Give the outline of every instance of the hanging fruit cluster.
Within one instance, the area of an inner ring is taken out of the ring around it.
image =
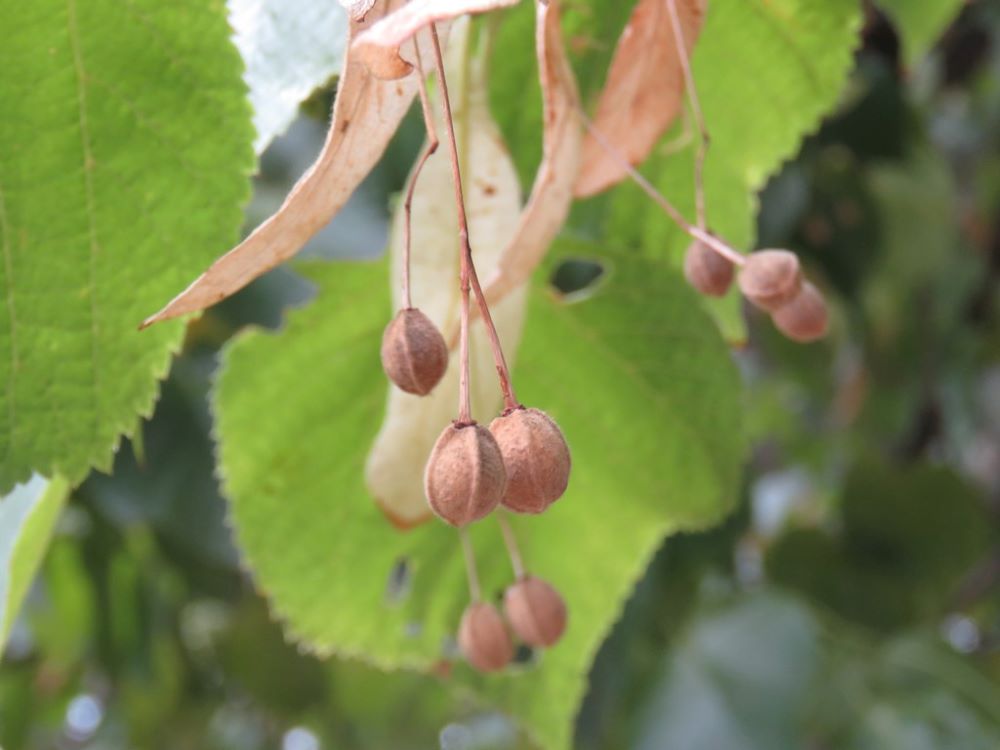
[[[594,195],[629,177],[693,240],[684,257],[684,275],[696,290],[711,297],[728,294],[734,279],[747,301],[769,314],[777,328],[794,341],[809,342],[826,335],[829,314],[819,289],[804,278],[796,255],[786,250],[762,250],[744,255],[710,230],[702,178],[710,137],[690,64],[691,53],[705,17],[706,0],[636,0],[628,25],[619,38],[593,118],[584,111],[564,48],[557,0],[536,0],[536,57],[543,100],[543,155],[530,196],[485,288],[481,287],[473,261],[454,128],[437,27],[466,14],[484,13],[515,5],[519,0],[340,0],[351,13],[351,39],[326,145],[315,167],[303,177],[281,209],[143,325],[189,313],[220,301],[292,254],[335,213],[376,162],[418,92],[429,139],[415,167],[404,202],[403,297],[399,312],[385,330],[380,354],[386,375],[404,392],[418,396],[429,395],[447,372],[451,348],[430,318],[412,305],[409,286],[411,205],[418,175],[438,144],[417,37],[426,33],[433,56],[449,150],[460,241],[459,403],[455,420],[445,426],[430,454],[424,474],[424,493],[431,511],[460,531],[473,599],[458,628],[458,642],[470,663],[481,670],[501,669],[512,656],[509,628],[526,644],[542,648],[556,643],[566,624],[566,607],[556,589],[525,572],[506,513],[539,514],[566,492],[571,456],[559,427],[546,413],[518,402],[490,308],[528,280],[567,217],[573,199]],[[696,217],[691,223],[637,169],[688,104],[698,131],[693,176]],[[496,513],[513,563],[515,579],[504,598],[504,615],[482,600],[466,526]],[[470,297],[474,298],[490,344],[504,402],[503,411],[485,427],[471,416],[469,349]],[[413,62],[399,55],[403,44],[412,45]]]
[[[516,577],[504,595],[503,614],[482,598],[471,544],[463,529],[499,510],[528,514],[540,514],[563,495],[568,485],[571,461],[565,438],[555,421],[541,410],[524,406],[517,400],[501,344],[477,276],[470,243],[450,101],[437,29],[431,24],[430,33],[440,90],[451,163],[461,244],[458,280],[461,296],[459,344],[459,400],[456,419],[444,427],[431,452],[425,469],[424,488],[429,507],[442,520],[458,529],[465,550],[472,600],[458,625],[458,644],[469,664],[483,672],[504,669],[515,653],[508,627],[524,644],[538,648],[553,646],[565,630],[567,611],[561,595],[549,583],[525,573],[513,532],[506,520],[500,520]],[[381,350],[382,367],[391,381],[403,391],[420,396],[427,396],[444,376],[448,363],[448,346],[441,332],[423,312],[412,306],[409,289],[410,261],[409,226],[405,231],[403,280],[404,306],[385,329]],[[474,294],[490,341],[504,401],[504,410],[485,428],[471,415],[469,346],[470,296]],[[423,159],[413,174],[406,202],[406,224],[410,222],[409,205]],[[423,71],[418,69],[425,117],[429,110]],[[431,143],[424,153],[429,155],[437,146],[431,119],[426,117]]]

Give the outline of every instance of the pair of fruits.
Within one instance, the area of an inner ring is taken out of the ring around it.
[[[771,314],[775,326],[791,339],[803,343],[813,341],[825,335],[828,324],[828,315],[825,302],[820,292],[812,283],[803,279],[798,258],[787,250],[766,249],[747,255],[738,277],[740,289],[750,302]],[[701,293],[711,296],[722,296],[728,291],[734,276],[734,268],[732,263],[700,241],[695,241],[687,249],[684,264],[685,275],[690,284]]]
[[[507,666],[514,656],[514,646],[510,631],[523,643],[534,648],[545,648],[554,645],[563,634],[567,621],[567,610],[564,600],[555,588],[542,579],[529,575],[521,578],[506,589],[503,601],[503,616],[493,604],[483,601],[474,602],[467,607],[462,617],[458,634],[459,647],[470,664],[479,671],[488,672],[498,671]]]

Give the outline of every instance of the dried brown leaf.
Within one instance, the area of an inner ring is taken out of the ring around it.
[[[416,79],[388,82],[374,78],[366,66],[358,63],[349,48],[334,107],[333,117],[324,147],[316,161],[294,187],[279,210],[251,233],[245,240],[217,260],[185,290],[158,312],[143,322],[143,327],[159,321],[202,310],[232,295],[250,282],[294,255],[309,239],[332,219],[379,159],[406,112],[417,90]],[[376,0],[363,20],[352,21],[349,35],[353,38],[401,5],[400,0]]]
[[[483,13],[516,4],[519,0],[413,0],[375,24],[351,43],[356,59],[368,66],[374,76],[381,78],[393,79],[404,77],[412,70],[413,65],[399,55],[399,47],[423,28],[433,23],[450,20],[462,15]]]
[[[576,82],[562,43],[557,0],[552,0],[547,4],[538,2],[536,14],[536,45],[544,110],[543,155],[528,202],[522,212],[514,236],[503,251],[494,274],[485,278],[484,293],[491,304],[503,298],[509,291],[525,282],[540,262],[566,219],[573,199],[573,191],[580,163],[583,135],[577,111],[579,103]]]
[[[675,39],[667,0],[639,0],[618,42],[594,119],[595,127],[608,138],[633,165],[639,164],[647,157],[657,141],[681,111],[684,88],[684,75]],[[619,182],[627,173],[601,146],[593,137],[588,135],[584,141],[582,165],[574,191],[579,198],[593,195]],[[705,16],[706,0],[675,0],[687,50],[693,50]]]

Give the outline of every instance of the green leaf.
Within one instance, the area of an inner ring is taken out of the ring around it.
[[[88,0],[3,3],[0,24],[6,33],[0,52],[0,97],[5,105],[0,124],[0,273],[0,379],[5,385],[0,406],[0,493],[36,472],[78,482],[92,465],[106,470],[121,435],[133,432],[140,416],[149,414],[161,378],[184,332],[177,322],[138,332],[137,325],[235,239],[252,164],[251,130],[239,56],[230,42],[222,1]]]
[[[712,524],[732,507],[744,445],[740,422],[740,382],[723,343],[695,304],[695,296],[673,272],[632,255],[564,243],[557,254],[600,259],[607,270],[588,299],[572,303],[541,287],[534,291],[515,373],[520,398],[551,413],[561,423],[573,451],[574,473],[566,496],[541,517],[514,520],[529,567],[562,590],[572,611],[565,641],[540,657],[538,665],[485,679],[458,665],[454,682],[474,688],[517,717],[546,749],[568,747],[572,717],[582,696],[589,664],[629,591],[665,533]],[[378,355],[381,332],[390,312],[385,263],[307,267],[321,294],[309,308],[293,313],[282,334],[248,333],[228,348],[215,396],[221,472],[239,540],[260,585],[292,633],[321,652],[362,658],[384,668],[428,669],[455,654],[447,645],[469,596],[455,531],[435,521],[404,534],[388,524],[364,489],[362,467],[384,409],[385,386]],[[471,528],[485,592],[500,592],[512,577],[495,520],[489,519]],[[388,584],[397,565],[405,561],[407,582],[401,594]]]
[[[27,592],[46,548],[55,523],[68,494],[69,484],[60,477],[50,481],[36,475],[28,482],[18,486],[0,501],[0,653],[3,648],[20,605]]]
[[[902,40],[903,56],[907,65],[913,65],[921,59],[941,36],[964,5],[963,0],[879,0],[877,4],[891,17]]]
[[[319,2],[312,0],[228,0],[229,17],[235,32],[234,41],[242,56],[246,67],[245,79],[248,86],[257,135],[254,145],[257,153],[261,153],[274,138],[285,131],[297,114],[301,102],[340,71],[345,54],[348,28],[347,14],[341,4],[333,1]]]

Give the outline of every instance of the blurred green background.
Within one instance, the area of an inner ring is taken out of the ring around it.
[[[834,335],[822,345],[800,347],[779,338],[767,321],[750,311],[751,341],[735,354],[747,383],[746,407],[753,443],[738,511],[715,531],[673,537],[659,550],[597,658],[575,732],[577,747],[700,750],[814,748],[987,750],[1000,747],[1000,149],[1000,6],[982,1],[967,6],[933,50],[918,61],[905,60],[893,21],[870,8],[848,92],[838,109],[768,185],[761,198],[759,247],[794,247],[827,290],[834,315]],[[8,644],[0,673],[0,745],[8,750],[62,748],[178,748],[315,750],[319,748],[517,748],[525,744],[512,723],[451,689],[447,679],[377,672],[359,663],[318,660],[286,642],[240,564],[216,483],[207,396],[220,346],[247,323],[276,327],[284,310],[309,298],[309,287],[291,272],[279,269],[194,323],[142,438],[120,450],[111,475],[95,473],[75,492]],[[389,198],[400,190],[423,134],[414,115],[344,212],[306,250],[327,258],[377,256],[386,244]],[[246,227],[270,215],[320,146],[333,91],[308,101],[299,120],[264,155]],[[566,268],[554,278],[565,288],[588,281]]]

